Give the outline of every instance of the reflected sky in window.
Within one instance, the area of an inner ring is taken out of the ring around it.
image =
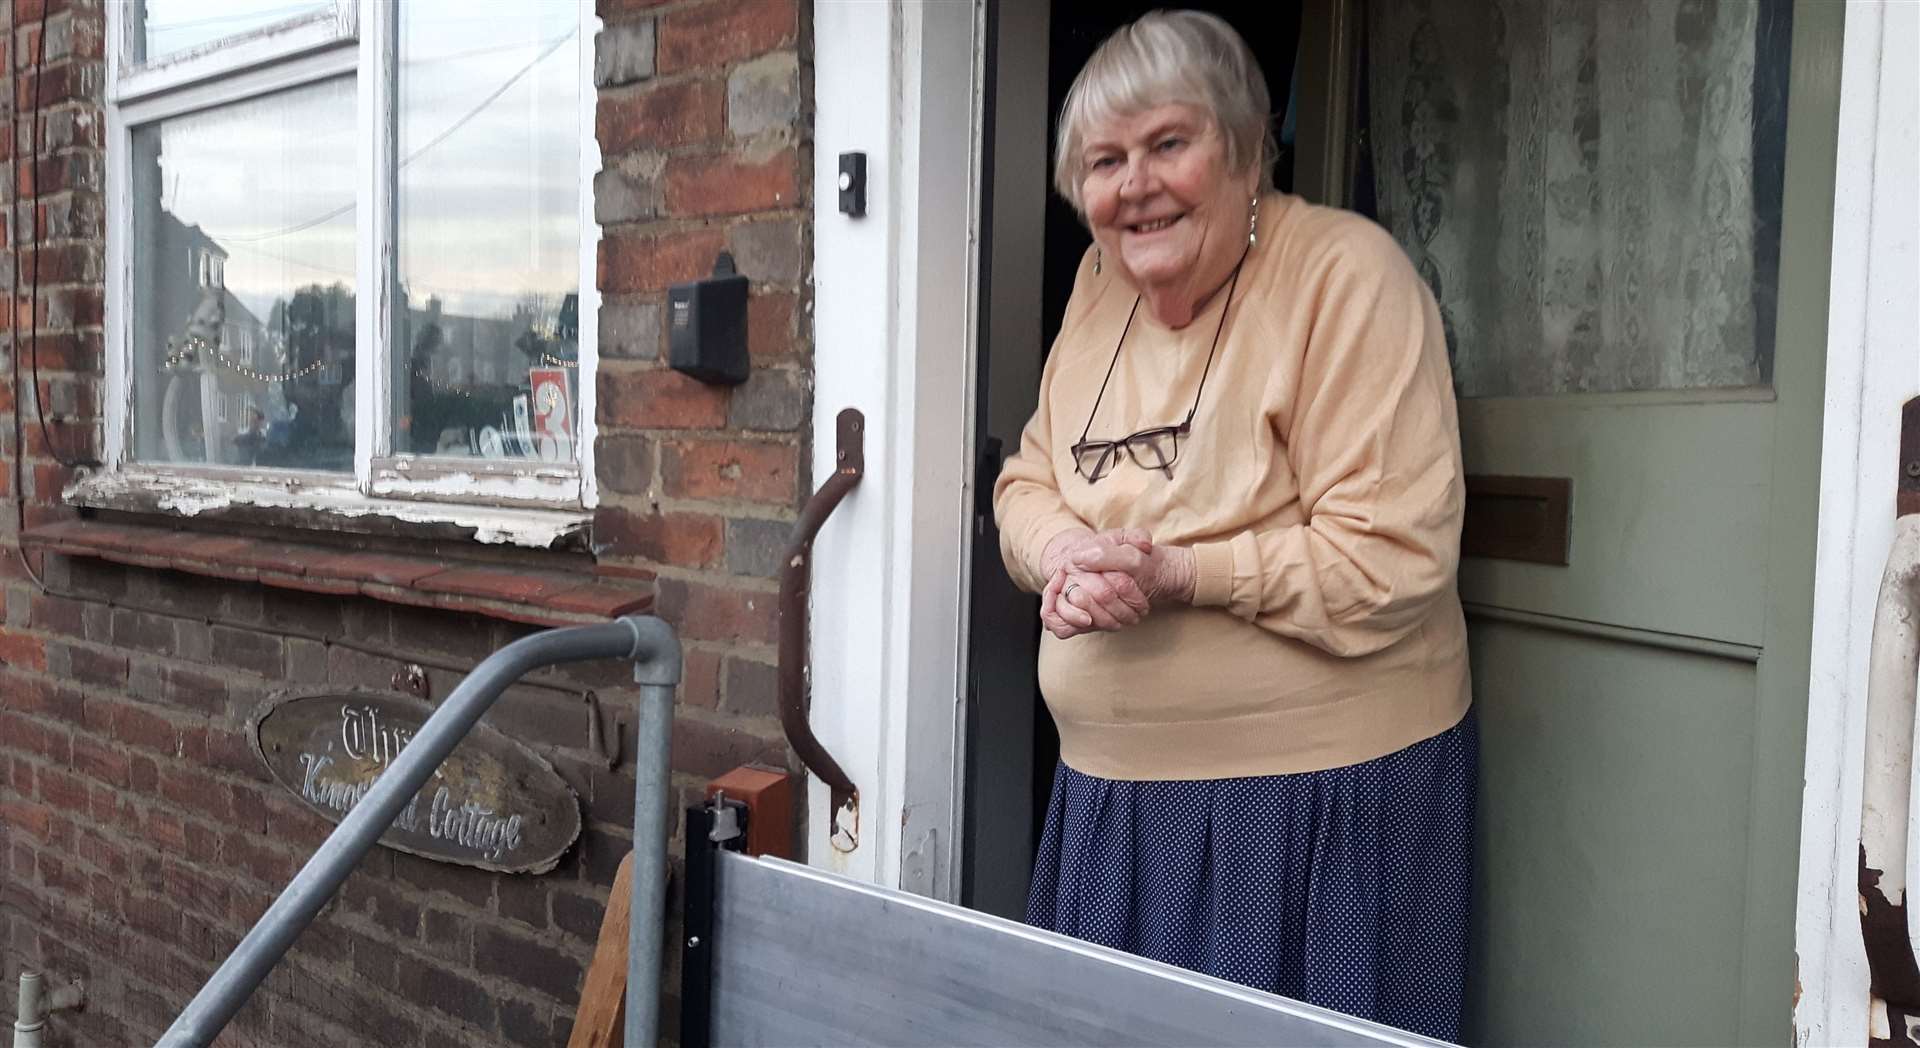
[[[264,28],[330,11],[335,7],[331,0],[144,0],[140,37],[145,61],[155,61]]]
[[[418,0],[402,6],[400,260],[403,291],[413,302],[437,297],[449,312],[501,317],[531,298],[554,298],[577,289],[579,268],[579,13],[574,3],[481,4]],[[162,128],[161,193],[164,208],[186,225],[197,225],[230,253],[225,284],[261,316],[285,290],[290,269],[312,284],[351,283],[356,267],[356,157],[336,140],[306,135],[299,121],[264,121],[249,110],[280,105],[271,97],[221,109],[229,118],[170,122]],[[175,48],[189,30],[223,36],[297,15],[312,5],[221,0],[148,0],[149,27],[163,26]],[[330,104],[353,106],[350,81],[329,93]]]

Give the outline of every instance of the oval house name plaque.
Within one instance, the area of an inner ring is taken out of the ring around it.
[[[426,858],[504,872],[541,873],[551,870],[581,832],[581,816],[577,796],[545,759],[484,721],[476,725],[401,812],[379,843]],[[258,708],[249,724],[249,738],[276,780],[313,810],[337,824],[353,809],[433,711],[429,706],[410,697],[377,691],[277,696]]]

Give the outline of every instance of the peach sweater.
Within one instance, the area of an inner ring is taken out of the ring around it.
[[[996,484],[994,501],[1006,565],[1023,589],[1044,587],[1038,561],[1048,541],[1067,528],[1145,527],[1157,542],[1192,547],[1197,568],[1193,606],[1160,606],[1135,628],[1060,640],[1043,633],[1039,662],[1040,687],[1060,730],[1063,761],[1084,773],[1115,779],[1217,778],[1319,771],[1374,759],[1437,734],[1459,722],[1470,702],[1465,626],[1455,584],[1463,494],[1457,417],[1441,322],[1430,293],[1388,233],[1359,216],[1277,194],[1262,201],[1258,244],[1246,258],[1193,425],[1171,479],[1124,460],[1095,485],[1076,475],[1068,449],[1081,435],[1137,293],[1113,269],[1098,276],[1084,259],[1041,383],[1039,406]],[[1225,298],[1218,293],[1185,329],[1167,329],[1140,307],[1088,436],[1100,440],[1182,421],[1194,396]]]

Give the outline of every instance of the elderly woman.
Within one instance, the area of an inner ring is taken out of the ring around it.
[[[1463,986],[1476,760],[1463,615],[1454,589],[1463,502],[1459,438],[1442,326],[1432,297],[1389,235],[1365,219],[1273,191],[1268,91],[1247,46],[1225,22],[1205,14],[1155,12],[1117,31],[1092,57],[1067,96],[1058,132],[1055,183],[1094,233],[1043,376],[1038,407],[994,491],[1005,561],[1016,582],[1042,595],[1039,684],[1060,732],[1061,758],[1030,890],[1030,923],[1436,1037],[1456,1037]]]

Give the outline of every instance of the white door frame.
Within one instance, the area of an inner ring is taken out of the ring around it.
[[[1876,593],[1893,532],[1894,474],[1901,403],[1920,392],[1920,355],[1914,352],[1912,335],[1920,323],[1920,65],[1920,4],[1852,3],[1846,8],[1836,169],[1826,384],[1796,939],[1799,991],[1794,1017],[1797,1046],[1866,1042],[1869,994],[1856,891],[1867,671]]]
[[[812,726],[861,791],[858,835],[850,851],[831,841],[827,792],[816,779],[808,782],[808,862],[818,866],[947,900],[958,899],[958,838],[963,790],[964,659],[971,504],[978,168],[983,2],[814,0],[815,127],[813,476],[818,482],[834,470],[834,416],[853,406],[866,414],[866,477],[823,528],[814,546],[811,651]],[[855,150],[867,154],[867,214],[855,219],[838,212],[838,156]]]

